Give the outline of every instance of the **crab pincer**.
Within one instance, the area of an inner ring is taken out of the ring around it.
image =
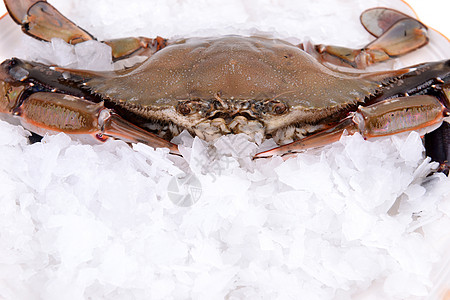
[[[307,149],[321,147],[339,140],[342,135],[359,133],[366,139],[381,137],[387,136],[404,132],[416,130],[424,134],[441,126],[444,119],[450,116],[450,110],[446,107],[434,97],[427,95],[419,95],[406,98],[397,98],[385,100],[366,107],[360,106],[357,111],[352,113],[346,118],[331,128],[297,141],[266,151],[256,154],[253,158],[259,158],[270,157],[274,155],[284,156],[300,152]]]
[[[0,100],[0,113],[10,113],[20,118],[23,125],[34,132],[40,134],[64,132],[86,142],[98,141],[103,142],[110,137],[123,140],[130,143],[143,143],[156,148],[168,148],[171,154],[179,155],[178,146],[160,137],[137,126],[121,117],[112,110],[105,107],[103,102],[95,103],[84,99],[81,92],[77,96],[65,94],[67,91],[55,89],[51,92],[46,91],[44,87],[32,83],[34,74],[39,65],[26,64],[18,60],[10,60],[2,63],[0,67],[0,91],[3,96]],[[53,77],[55,81],[63,80],[62,70],[47,70],[47,76]],[[17,82],[28,82],[28,86],[15,84]]]
[[[366,10],[362,13],[360,19],[362,24],[370,34],[378,38],[361,49],[352,49],[344,47],[327,45],[316,45],[313,49],[309,49],[309,52],[325,62],[330,62],[337,65],[341,65],[354,68],[363,69],[370,65],[403,55],[422,47],[428,44],[427,27],[417,20],[409,16],[394,10],[385,8],[374,8]]]

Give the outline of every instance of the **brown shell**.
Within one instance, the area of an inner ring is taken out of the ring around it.
[[[276,99],[285,103],[291,112],[297,110],[296,119],[301,115],[311,115],[310,111],[337,109],[356,103],[377,89],[378,83],[353,77],[330,69],[317,62],[314,58],[296,46],[282,40],[254,37],[227,36],[216,38],[197,38],[185,39],[174,42],[162,50],[156,53],[136,68],[118,72],[110,78],[96,78],[87,83],[91,90],[115,102],[131,107],[135,107],[137,111],[144,111],[149,117],[159,119],[168,118],[181,126],[193,121],[186,119],[174,110],[180,100],[211,100],[220,95],[221,99],[236,101],[251,100],[260,101]],[[261,121],[267,121],[263,115]]]

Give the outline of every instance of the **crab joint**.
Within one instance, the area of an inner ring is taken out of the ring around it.
[[[20,100],[22,94],[26,87],[22,86],[15,86],[8,83],[0,80],[0,113],[11,113],[18,104]]]
[[[254,158],[261,158],[276,155],[284,156],[311,148],[317,148],[338,141],[343,133],[353,134],[359,132],[365,139],[391,135],[407,131],[419,131],[420,134],[424,134],[440,126],[445,117],[449,116],[450,111],[441,104],[436,98],[426,95],[419,95],[385,100],[367,107],[359,107],[357,111],[340,122],[335,126],[300,140],[263,152],[256,154]]]

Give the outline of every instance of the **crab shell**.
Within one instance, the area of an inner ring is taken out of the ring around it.
[[[350,107],[376,92],[381,86],[380,82],[366,79],[359,75],[346,74],[332,70],[317,62],[314,58],[290,43],[279,40],[256,37],[227,36],[218,38],[194,38],[177,41],[157,52],[142,64],[131,70],[120,71],[87,80],[85,84],[92,92],[141,117],[164,124],[169,120],[180,128],[188,128],[201,137],[208,140],[230,132],[238,133],[242,132],[252,135],[259,131],[266,136],[291,126],[299,127],[319,124],[327,119],[340,117],[337,113]]]

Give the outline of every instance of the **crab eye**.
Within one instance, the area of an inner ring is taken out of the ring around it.
[[[272,113],[279,115],[280,115],[286,112],[287,108],[286,104],[277,101],[273,101],[269,104],[271,104],[271,109]]]
[[[192,111],[191,104],[188,102],[182,102],[184,103],[180,103],[177,108],[178,112],[184,115],[187,115],[191,113]]]
[[[276,114],[281,114],[285,112],[286,110],[286,106],[284,105],[285,104],[279,103],[275,105],[273,109]]]
[[[195,113],[202,113],[209,110],[209,104],[197,99],[195,100],[187,100],[179,101],[178,105],[177,106],[177,110],[179,113],[183,115],[187,115]]]

